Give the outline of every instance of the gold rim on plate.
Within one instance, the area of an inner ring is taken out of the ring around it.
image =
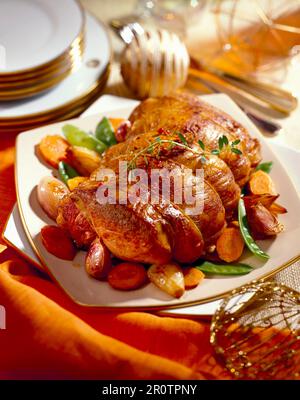
[[[110,68],[113,58],[112,46],[109,34],[107,29],[103,22],[93,15],[97,22],[101,26],[105,33],[109,46],[109,59],[106,67],[102,73],[87,91],[74,99],[70,100],[62,105],[54,108],[43,111],[41,111],[23,116],[0,117],[0,131],[9,130],[14,132],[19,131],[19,133],[24,126],[27,130],[29,125],[35,125],[39,122],[54,122],[55,118],[66,112],[82,103],[90,105],[94,101],[103,88],[108,78]]]
[[[18,89],[8,90],[4,92],[0,91],[0,102],[2,101],[6,102],[28,98],[32,97],[36,95],[41,94],[45,91],[50,89],[57,85],[61,82],[78,68],[81,61],[78,59],[64,71],[50,79],[44,80],[40,82],[39,81],[35,84]]]
[[[20,129],[22,127],[26,127],[35,124],[52,120],[71,111],[76,108],[83,106],[94,99],[100,93],[107,81],[109,76],[110,66],[108,66],[104,72],[99,78],[85,93],[78,97],[64,104],[60,107],[46,111],[47,112],[42,112],[33,117],[23,118],[19,119],[19,118],[8,120],[3,121],[2,122],[0,118],[0,130],[14,128]]]
[[[0,73],[0,84],[9,83],[13,83],[21,81],[19,80],[25,81],[29,80],[48,74],[48,75],[59,68],[66,60],[67,62],[70,55],[71,53],[72,55],[74,51],[77,47],[81,47],[83,42],[84,42],[84,33],[81,33],[80,35],[72,44],[68,49],[65,56],[60,58],[55,62],[50,65],[46,68],[42,68],[39,70],[32,73],[25,74],[19,75],[9,78],[3,78]]]
[[[18,78],[16,81],[5,82],[5,83],[0,82],[0,101],[10,101],[19,100],[31,97],[50,89],[61,82],[78,68],[81,64],[85,47],[85,43],[84,36],[77,38],[73,43],[67,57],[57,64],[52,65],[49,69],[41,73],[33,74],[33,78],[23,79]]]
[[[34,265],[38,270],[44,273],[45,273],[44,269],[42,269],[40,265],[26,253],[21,250],[14,244],[8,239],[4,236],[6,235],[4,234],[7,228],[8,223],[14,209],[15,205],[14,205],[11,210],[7,219],[5,223],[1,234],[1,238],[7,245],[11,247],[22,257],[27,261]]]
[[[80,114],[99,97],[100,94],[103,89],[104,88],[109,76],[109,66],[105,72],[105,73],[90,89],[85,95],[80,97],[77,101],[73,102],[53,112],[45,114],[38,118],[20,122],[16,123],[6,124],[0,124],[0,132],[7,133],[11,133],[20,132],[36,128],[36,127],[45,125],[78,116]]]
[[[37,81],[29,85],[19,87],[15,89],[11,88],[1,92],[1,86],[0,89],[0,101],[10,101],[19,100],[31,97],[41,93],[55,86],[61,82],[72,73],[80,66],[82,54],[81,50],[78,49],[78,53],[77,54],[78,58],[73,60],[71,64],[63,71],[59,73],[54,75],[52,78],[44,79],[41,81]]]
[[[85,23],[85,13],[83,7],[79,1],[80,0],[73,0],[77,5],[81,14],[82,22],[78,32],[75,37],[71,42],[69,46],[60,54],[53,59],[41,64],[38,66],[12,72],[6,72],[0,71],[0,81],[3,82],[7,80],[14,80],[19,78],[21,79],[25,77],[32,77],[36,74],[43,71],[48,69],[52,66],[56,64],[61,62],[68,57],[68,55],[80,37],[81,39],[84,37]]]
[[[95,99],[95,97],[89,99],[86,103],[79,106],[71,110],[67,113],[64,113],[44,121],[36,122],[26,126],[18,127],[6,128],[2,128],[1,127],[0,132],[2,131],[4,134],[17,133],[23,132],[54,123],[73,118],[77,117],[82,113],[92,104]],[[104,85],[98,90],[100,91],[102,90]]]
[[[93,95],[88,97],[83,104],[81,104],[70,110],[67,113],[65,112],[59,115],[56,115],[44,121],[35,122],[29,126],[25,126],[24,125],[22,129],[19,128],[14,128],[15,133],[17,129],[18,132],[30,130],[39,127],[47,125],[65,120],[73,118],[78,116],[88,108],[95,100],[99,95],[103,89],[105,85],[105,82],[101,82],[103,83],[98,87],[97,86],[97,91],[93,93]]]
[[[19,79],[16,80],[7,82],[7,81],[3,82],[2,83],[0,79],[0,91],[7,91],[15,88],[20,89],[35,85],[42,81],[45,81],[54,77],[64,72],[74,65],[74,63],[80,61],[82,56],[84,52],[85,47],[84,38],[77,41],[76,46],[73,46],[67,57],[63,62],[56,65],[52,68],[41,73],[36,74],[32,77]]]

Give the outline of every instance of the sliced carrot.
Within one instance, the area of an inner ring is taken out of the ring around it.
[[[79,184],[89,179],[86,177],[78,176],[73,178],[72,178],[67,181],[68,186],[70,190],[71,191],[72,191],[76,188],[77,188]]]
[[[223,260],[227,262],[231,262],[235,261],[239,259],[243,252],[244,246],[244,241],[241,235],[240,230],[234,227],[225,228],[221,235],[218,239],[216,245],[217,252],[219,257]]]
[[[109,120],[114,130],[115,132],[121,124],[126,121],[124,118],[109,118]]]
[[[72,240],[68,235],[66,231],[61,228],[57,226],[52,226],[48,225],[41,229],[41,236],[42,242],[47,251],[57,257],[66,260],[73,260],[77,252]]]
[[[230,221],[229,225],[232,227],[239,228],[239,222],[236,220],[232,220],[234,221]]]
[[[196,268],[192,267],[188,267],[183,269],[185,288],[186,289],[192,289],[198,286],[205,276],[204,273]]]
[[[249,182],[249,188],[251,193],[257,195],[261,195],[266,194],[275,195],[277,194],[274,182],[273,181],[269,174],[261,170],[258,170],[251,175]]]
[[[41,154],[45,161],[53,167],[58,169],[58,162],[67,160],[67,150],[69,147],[69,143],[65,139],[58,135],[50,135],[52,136],[47,136],[42,139],[39,145],[39,149]]]
[[[138,289],[146,283],[147,279],[147,274],[145,269],[143,265],[136,263],[126,262],[118,265],[111,270],[108,276],[108,281],[111,286],[115,289],[122,290],[131,290]]]

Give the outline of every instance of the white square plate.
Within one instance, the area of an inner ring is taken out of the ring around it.
[[[277,190],[281,194],[280,203],[289,209],[289,213],[281,217],[281,221],[285,224],[286,230],[275,239],[261,242],[261,247],[270,254],[270,260],[263,265],[254,257],[246,253],[242,260],[256,267],[250,274],[238,277],[214,278],[205,279],[199,287],[185,293],[181,299],[174,299],[163,293],[153,285],[149,284],[144,288],[130,292],[120,292],[113,289],[106,283],[95,280],[87,275],[84,268],[84,252],[79,252],[74,261],[70,262],[58,259],[47,252],[41,243],[39,234],[42,227],[46,224],[54,224],[43,212],[37,202],[36,195],[36,186],[42,177],[54,173],[51,169],[43,164],[35,155],[35,147],[45,135],[59,133],[66,122],[59,123],[22,133],[17,140],[16,179],[19,208],[24,227],[31,245],[47,271],[76,303],[87,306],[99,307],[142,308],[153,309],[171,307],[181,307],[187,305],[198,304],[218,299],[228,292],[253,280],[270,276],[281,269],[291,264],[300,258],[300,220],[297,215],[300,204],[300,199],[287,173],[258,130],[228,96],[221,95],[215,96],[205,96],[205,100],[228,113],[245,126],[251,134],[259,139],[262,145],[263,158],[267,161],[272,160],[274,164],[271,174],[276,184]],[[127,117],[136,103],[131,102],[130,106],[125,106],[112,111],[100,112],[94,116],[73,120],[70,122],[87,131],[94,129],[102,115],[113,117]]]
[[[20,216],[17,204],[16,204],[13,209],[6,224],[3,234],[3,240],[13,247],[30,262],[34,264],[38,269],[42,269],[42,265],[40,263],[29,242],[24,230]],[[215,313],[222,300],[213,301],[193,306],[174,308],[170,308],[158,311],[161,314],[183,317],[209,317]],[[270,145],[280,159],[280,160],[287,168],[289,175],[292,177],[299,194],[300,192],[300,181],[297,168],[300,162],[300,152],[274,143]],[[113,96],[102,96],[101,101],[97,102],[100,107],[107,104],[107,97],[111,98]],[[114,97],[114,102],[120,101],[119,98]]]

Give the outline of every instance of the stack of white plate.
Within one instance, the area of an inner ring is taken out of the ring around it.
[[[76,0],[28,0],[24,1],[16,0],[1,0],[0,5],[0,132],[16,132],[79,115],[93,102],[103,88],[108,78],[111,59],[111,48],[106,28],[92,16],[85,12]]]

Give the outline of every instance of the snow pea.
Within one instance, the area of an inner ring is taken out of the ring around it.
[[[238,217],[240,230],[246,245],[247,245],[248,249],[255,255],[263,260],[267,261],[270,257],[270,256],[262,250],[254,240],[251,235],[248,224],[247,219],[245,204],[243,199],[242,198],[239,200],[238,209]]]
[[[252,267],[246,264],[241,263],[231,264],[218,264],[207,261],[205,261],[199,265],[198,265],[194,267],[198,269],[201,271],[206,274],[225,275],[243,275],[248,273],[252,271]]]
[[[261,170],[267,173],[270,173],[272,168],[273,162],[263,162],[265,163],[261,163],[256,167],[255,171],[256,169],[256,171]]]
[[[108,147],[113,145],[117,143],[113,127],[111,123],[107,117],[103,117],[101,121],[97,125],[95,134],[96,138],[106,144]]]
[[[77,176],[79,176],[79,175],[75,169],[73,168],[68,164],[66,162],[60,161],[58,167],[58,169],[60,177],[65,184],[67,184],[68,180]]]
[[[102,142],[95,137],[81,130],[75,126],[68,124],[64,126],[63,126],[62,130],[66,138],[71,145],[83,147],[93,150],[101,154],[102,153],[106,150],[107,146]]]

